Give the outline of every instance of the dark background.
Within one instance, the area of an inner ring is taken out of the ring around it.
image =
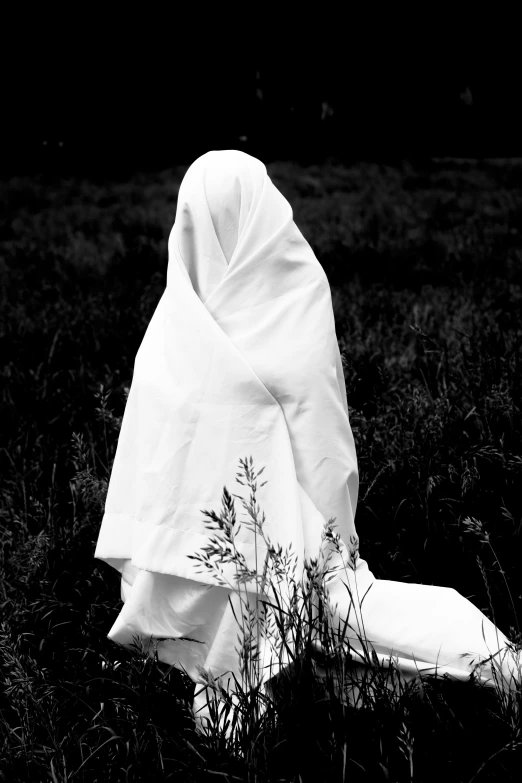
[[[2,171],[13,174],[45,168],[65,173],[108,172],[188,163],[210,148],[240,148],[266,160],[293,159],[305,162],[331,156],[344,160],[437,156],[478,157],[509,157],[522,155],[522,108],[516,20],[498,12],[494,18],[474,12],[463,19],[427,9],[424,16],[383,16],[379,5],[357,15],[347,6],[342,14],[317,7],[308,14],[297,7],[286,18],[274,13],[250,19],[241,11],[216,9],[211,16],[205,5],[188,12],[178,5],[123,7],[119,15],[80,3],[70,7],[47,6],[35,14],[34,9],[20,4],[17,18],[5,19],[1,36],[3,84]]]
[[[512,640],[520,640],[522,508],[522,166],[518,20],[503,17],[498,4],[489,4],[481,19],[477,4],[466,18],[422,3],[423,18],[364,2],[365,13],[319,4],[293,7],[285,20],[280,7],[243,7],[195,5],[192,16],[177,4],[104,6],[82,3],[32,6],[17,0],[17,19],[0,15],[0,418],[0,780],[15,783],[49,780],[121,781],[212,780],[218,775],[273,780],[333,781],[345,765],[351,780],[409,780],[415,763],[415,781],[519,780],[521,764],[516,700],[491,701],[469,684],[444,682],[416,703],[376,685],[374,708],[351,711],[316,689],[300,664],[282,695],[286,712],[278,735],[250,723],[242,762],[215,736],[207,741],[191,733],[180,706],[192,694],[175,668],[167,675],[152,659],[125,651],[106,637],[121,608],[119,573],[93,558],[135,356],[165,286],[168,236],[175,217],[179,184],[193,158],[212,148],[241,147],[262,159],[329,278],[360,474],[356,522],[362,553],[377,578],[454,588],[489,616]]]

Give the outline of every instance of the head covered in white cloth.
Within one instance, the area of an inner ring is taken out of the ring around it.
[[[135,567],[215,583],[210,572],[201,572],[189,557],[209,542],[201,509],[220,509],[223,485],[233,492],[239,459],[252,456],[258,469],[265,465],[265,484],[258,497],[266,516],[265,530],[272,541],[289,547],[301,558],[317,555],[325,521],[335,516],[339,533],[348,547],[356,541],[354,518],[358,487],[356,454],[349,421],[342,365],[337,343],[329,284],[320,263],[293,221],[292,208],[270,179],[263,163],[241,151],[212,151],[195,160],[180,185],[175,223],[170,234],[167,285],[139,349],[117,449],[96,555],[116,566],[130,557]],[[235,540],[250,565],[262,563],[266,548],[243,526]],[[365,562],[359,559],[361,578],[371,579]]]

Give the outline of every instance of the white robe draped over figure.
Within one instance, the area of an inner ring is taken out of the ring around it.
[[[95,555],[121,572],[123,607],[108,636],[126,646],[136,637],[158,639],[158,659],[183,668],[195,682],[201,682],[198,666],[219,675],[230,670],[240,678],[237,645],[238,626],[228,600],[230,592],[188,557],[207,545],[209,537],[201,509],[220,511],[223,486],[234,492],[239,459],[252,456],[255,468],[265,467],[258,501],[266,516],[265,528],[269,539],[296,552],[299,565],[319,553],[324,522],[335,516],[344,558],[357,535],[354,522],[358,491],[358,470],[328,280],[314,253],[295,224],[291,206],[270,180],[264,164],[242,151],[212,151],[195,160],[180,185],[175,222],[169,238],[167,284],[137,354]],[[466,679],[477,661],[496,654],[501,673],[511,681],[515,663],[506,650],[507,639],[479,609],[452,588],[376,579],[359,555],[355,569],[340,567],[329,585],[332,605],[341,621],[349,614],[349,597],[345,584],[364,599],[361,611],[365,635],[382,658],[394,654],[406,679],[425,666]],[[267,549],[243,526],[235,542],[251,567],[263,562]],[[491,665],[485,665],[481,678],[492,683]]]

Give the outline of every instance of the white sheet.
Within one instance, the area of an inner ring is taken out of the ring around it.
[[[209,572],[200,572],[189,557],[209,541],[201,509],[220,510],[223,485],[233,493],[243,489],[234,482],[239,459],[250,455],[268,483],[258,492],[269,539],[297,552],[300,570],[305,557],[318,556],[324,522],[335,516],[347,561],[349,548],[358,541],[354,521],[358,490],[357,456],[349,420],[343,371],[336,336],[329,283],[319,263],[294,222],[291,207],[271,181],[262,162],[245,154],[233,150],[203,154],[188,170],[180,188],[175,222],[170,236],[167,285],[139,349],[121,431],[95,556],[121,570],[124,606],[109,636],[127,645],[134,634],[173,638],[158,645],[160,659],[183,667],[197,680],[197,663],[218,673],[237,668],[236,640],[238,629],[227,601],[229,594]],[[505,646],[507,639],[470,601],[448,588],[376,580],[361,556],[354,569],[339,570],[330,592],[341,618],[349,610],[343,580],[362,596],[370,586],[363,608],[364,632],[382,654],[394,652],[468,673],[475,656],[487,656]],[[251,532],[243,527],[236,540],[250,567],[256,568],[256,550]],[[257,571],[267,551],[257,540]],[[234,584],[234,567],[226,568],[224,576]]]

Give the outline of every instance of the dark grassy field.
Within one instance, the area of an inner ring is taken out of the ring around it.
[[[516,780],[522,765],[522,731],[518,704],[503,705],[475,686],[432,682],[429,699],[350,712],[333,701],[309,703],[239,752],[220,738],[197,737],[183,707],[193,692],[179,671],[166,671],[152,659],[120,650],[105,637],[120,607],[118,574],[92,558],[135,353],[165,285],[168,234],[174,219],[177,192],[183,169],[140,174],[125,182],[16,178],[0,184],[0,242],[2,378],[1,404],[0,617],[0,781],[267,780],[463,780]],[[361,477],[357,522],[361,553],[377,577],[455,587],[512,637],[520,639],[522,588],[522,429],[521,406],[522,289],[522,161],[432,161],[414,164],[299,167],[287,162],[270,164],[268,173],[293,206],[296,223],[314,248],[330,279]]]

